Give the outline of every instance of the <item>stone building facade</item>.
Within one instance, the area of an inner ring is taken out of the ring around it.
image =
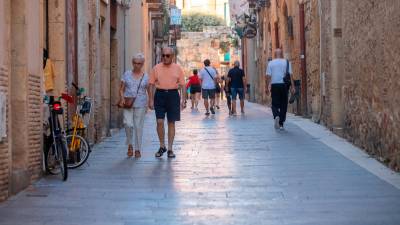
[[[41,107],[44,95],[60,96],[63,92],[75,96],[76,92],[72,82],[86,89],[86,95],[92,98],[94,107],[89,126],[89,142],[96,143],[111,134],[111,129],[122,127],[122,112],[116,106],[119,96],[118,92],[122,73],[132,68],[131,61],[133,54],[143,52],[146,58],[146,73],[154,64],[155,45],[153,39],[153,19],[161,19],[163,1],[95,0],[0,0],[0,157],[0,201],[24,189],[42,176],[42,129],[43,113]],[[55,75],[54,79],[55,87],[53,91],[44,92],[43,57],[45,48],[54,65]],[[67,126],[71,124],[71,116],[75,111],[75,106],[64,104],[67,111],[65,118]]]
[[[12,194],[16,193],[24,188],[39,177],[41,173],[41,151],[42,153],[41,143],[42,131],[41,110],[42,56],[41,46],[43,47],[40,18],[42,1],[38,0],[0,0],[0,7],[0,93],[2,101],[1,109],[6,115],[1,118],[0,125],[2,130],[5,130],[5,136],[1,138],[0,145],[0,200],[3,200]]]
[[[259,24],[257,38],[244,40],[247,48],[246,57],[256,61],[254,65],[249,64],[247,69],[257,71],[251,78],[253,87],[253,101],[269,105],[270,99],[265,94],[265,70],[268,59],[273,57],[274,48],[283,48],[285,57],[291,60],[294,72],[294,78],[302,82],[301,100],[298,105],[290,106],[295,113],[311,118],[315,122],[323,124],[339,135],[345,137],[394,169],[400,170],[400,116],[400,108],[397,102],[400,85],[398,76],[400,71],[399,60],[400,46],[396,41],[400,35],[399,23],[400,13],[400,2],[393,0],[384,1],[374,0],[367,2],[362,0],[346,1],[341,0],[331,1],[320,1],[316,0],[302,1],[278,0],[269,2],[266,7],[262,7],[256,10]]]

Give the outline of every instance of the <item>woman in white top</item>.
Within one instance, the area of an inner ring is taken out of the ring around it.
[[[122,105],[125,97],[136,97],[132,109],[123,109],[123,118],[127,140],[128,150],[127,154],[129,158],[133,156],[133,152],[135,149],[135,158],[141,158],[141,152],[143,132],[144,120],[148,105],[149,87],[149,76],[143,72],[143,65],[145,61],[143,54],[140,53],[135,55],[132,59],[133,69],[125,72],[121,79],[120,92],[119,90]]]

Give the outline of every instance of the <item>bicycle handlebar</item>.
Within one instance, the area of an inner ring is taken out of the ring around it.
[[[76,89],[77,93],[78,96],[82,95],[85,91],[85,89],[83,88],[79,88],[79,86],[74,82],[72,82],[72,86]]]
[[[77,90],[79,90],[79,89],[78,85],[74,82],[72,82],[72,86]]]

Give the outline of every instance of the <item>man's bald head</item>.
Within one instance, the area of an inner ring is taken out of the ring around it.
[[[165,47],[162,49],[162,53],[165,54],[167,54],[174,55],[174,51],[173,48],[169,47]]]
[[[278,48],[276,49],[275,50],[275,58],[283,58],[283,53],[282,49]]]

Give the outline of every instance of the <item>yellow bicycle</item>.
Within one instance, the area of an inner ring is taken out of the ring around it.
[[[82,88],[78,88],[78,85],[72,84],[77,90],[77,102],[76,111],[73,116],[72,121],[72,128],[67,130],[68,135],[66,137],[67,144],[69,149],[68,168],[78,168],[86,162],[89,157],[91,150],[90,146],[86,138],[87,134],[87,126],[89,122],[92,106],[91,98],[90,98],[82,94],[86,91]]]

